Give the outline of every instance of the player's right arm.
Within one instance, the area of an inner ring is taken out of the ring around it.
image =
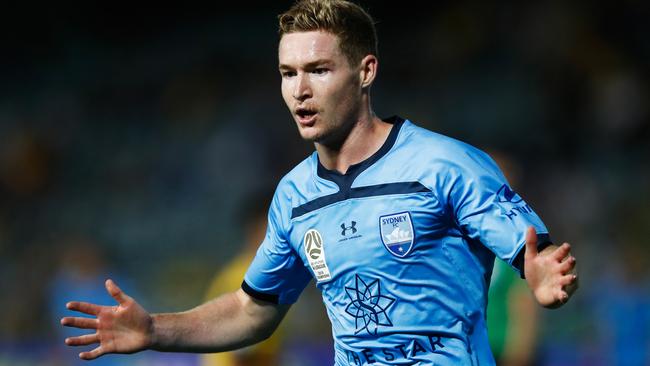
[[[194,352],[217,352],[235,349],[256,343],[270,336],[289,309],[289,305],[278,305],[252,298],[242,290],[226,294],[185,312],[157,314],[150,314],[133,299],[120,290],[112,280],[106,280],[106,289],[117,302],[117,306],[104,306],[74,301],[67,304],[68,309],[77,311],[94,316],[94,318],[68,317],[61,319],[61,325],[94,330],[91,334],[67,338],[66,344],[72,346],[98,345],[94,350],[79,353],[79,357],[88,361],[108,353],[133,353],[148,349],[163,351]]]

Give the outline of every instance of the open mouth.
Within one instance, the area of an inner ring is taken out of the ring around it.
[[[295,113],[298,118],[298,121],[302,124],[313,124],[314,121],[317,114],[317,111],[312,109],[304,108],[298,108]]]

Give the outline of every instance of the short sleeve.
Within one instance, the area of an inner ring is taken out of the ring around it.
[[[469,146],[465,152],[452,167],[449,172],[449,189],[448,194],[455,221],[465,235],[473,240],[477,240],[487,247],[498,257],[509,264],[522,275],[523,271],[523,248],[525,244],[525,235],[527,227],[534,226],[538,235],[540,247],[550,244],[550,240],[547,229],[541,219],[525,201],[510,186],[495,162],[485,153]]]
[[[269,211],[266,235],[245,275],[242,285],[242,289],[254,298],[278,304],[290,304],[294,303],[311,279],[311,275],[304,266],[302,261],[286,238],[280,200],[276,191]]]

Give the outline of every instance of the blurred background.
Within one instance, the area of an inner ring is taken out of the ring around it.
[[[112,304],[102,286],[110,276],[152,312],[184,310],[205,300],[214,279],[241,254],[248,238],[250,203],[274,188],[278,180],[313,149],[301,140],[280,96],[277,51],[276,15],[290,7],[290,1],[222,5],[181,2],[171,7],[87,2],[80,5],[7,5],[1,14],[0,117],[0,365],[76,365],[79,350],[63,346],[63,338],[74,331],[58,326],[67,300],[76,299]],[[374,110],[380,116],[400,115],[432,130],[466,141],[493,154],[517,189],[544,220],[557,242],[570,241],[578,261],[582,287],[571,302],[560,310],[534,309],[535,325],[527,359],[519,364],[552,365],[650,365],[650,46],[650,13],[647,1],[607,1],[486,2],[463,0],[393,4],[369,1],[359,2],[378,20],[380,72],[372,91]],[[312,284],[289,315],[275,361],[281,365],[332,365],[331,333],[318,295]],[[198,365],[204,360],[195,355],[147,352],[128,356],[107,356],[89,365]]]

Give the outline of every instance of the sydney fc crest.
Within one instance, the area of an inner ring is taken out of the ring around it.
[[[384,245],[389,252],[398,257],[405,257],[412,249],[414,241],[414,231],[411,217],[409,212],[403,212],[379,217],[380,233],[381,239]]]

